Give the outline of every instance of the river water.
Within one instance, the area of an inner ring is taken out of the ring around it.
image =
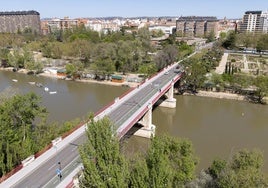
[[[199,162],[198,169],[206,168],[211,164],[212,160],[218,157],[228,160],[233,153],[240,149],[245,148],[251,149],[258,148],[264,152],[265,162],[265,166],[264,170],[268,173],[268,146],[267,142],[268,128],[268,105],[264,105],[252,104],[245,102],[221,99],[216,99],[188,96],[175,96],[177,100],[177,105],[176,109],[169,109],[161,107],[155,108],[153,112],[153,122],[156,126],[156,134],[159,135],[165,134],[181,138],[186,138],[192,141],[196,154],[199,158]],[[47,108],[49,112],[49,121],[59,121],[61,122],[79,117],[82,118],[89,112],[96,112],[115,98],[126,92],[128,88],[98,84],[77,82],[60,80],[42,77],[29,76],[24,74],[2,71],[0,71],[0,92],[7,88],[17,89],[21,93],[25,93],[32,91],[36,93],[42,97],[42,102]],[[145,151],[149,143],[148,139],[133,136],[126,140],[126,147],[129,154],[135,153],[138,150]],[[41,83],[52,91],[57,91],[57,94],[50,94],[42,89],[28,83],[33,81]],[[13,82],[12,79],[17,79],[19,82]]]

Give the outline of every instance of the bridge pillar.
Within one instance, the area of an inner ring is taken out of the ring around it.
[[[176,108],[176,99],[174,97],[174,83],[172,83],[172,85],[170,89],[169,89],[165,95],[166,95],[167,99],[162,102],[159,106],[170,108]]]
[[[145,127],[143,127],[135,132],[134,135],[143,137],[148,138],[154,137],[155,135],[155,125],[152,124],[152,106],[150,103],[148,106],[148,110],[142,119],[138,123]]]

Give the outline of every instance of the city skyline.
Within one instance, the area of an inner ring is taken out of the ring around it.
[[[0,11],[11,11],[34,10],[39,12],[41,18],[49,18],[56,17],[61,18],[67,16],[71,18],[86,17],[111,17],[115,16],[122,17],[139,17],[146,16],[151,17],[172,16],[176,17],[185,16],[215,16],[220,19],[225,17],[230,18],[242,18],[245,11],[254,10],[261,10],[266,11],[268,8],[268,2],[263,0],[257,0],[253,1],[249,0],[238,0],[234,1],[232,0],[218,1],[204,0],[200,1],[194,0],[181,1],[177,0],[162,1],[156,0],[116,0],[112,1],[106,0],[93,1],[93,2],[85,0],[60,0],[54,1],[50,0],[42,1],[26,0],[28,1],[14,0],[9,0],[1,4]]]

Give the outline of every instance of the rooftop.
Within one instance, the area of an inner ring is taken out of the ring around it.
[[[32,10],[28,11],[12,11],[0,12],[0,15],[40,15],[40,13],[36,11]]]

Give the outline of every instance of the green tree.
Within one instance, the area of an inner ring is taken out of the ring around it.
[[[88,141],[80,149],[80,155],[84,166],[83,177],[80,178],[81,187],[127,187],[128,183],[129,176],[127,163],[124,158],[120,153],[119,146],[119,142],[114,134],[111,130],[113,126],[111,122],[106,118],[105,118],[94,123],[93,118],[87,127],[87,135]]]
[[[140,28],[138,31],[136,40],[140,41],[141,43],[142,50],[145,51],[146,54],[147,52],[152,50],[152,48],[150,38],[150,33],[148,28],[146,27],[142,27],[144,28]]]
[[[243,187],[247,188],[256,187],[268,187],[268,181],[267,177],[261,170],[263,163],[263,153],[258,150],[248,151],[250,150],[241,150],[234,154],[228,163],[222,160],[215,160],[211,166],[208,171],[211,175],[213,179],[209,187],[229,188],[230,187],[238,188]]]
[[[206,34],[206,36],[207,42],[211,42],[215,41],[216,37],[215,36],[215,32],[214,31],[210,31],[210,32]]]
[[[44,68],[44,64],[42,62],[33,60],[31,61],[25,62],[25,65],[24,65],[26,69],[30,71],[34,71],[35,73],[42,72],[43,68]]]
[[[0,51],[0,56],[1,60],[7,60],[8,58],[8,54],[10,53],[9,49],[5,48],[1,48]]]
[[[160,29],[154,29],[156,30],[151,30],[150,33],[152,37],[156,37],[156,38],[164,36],[164,32]]]
[[[123,72],[124,73],[129,72],[133,70],[134,70],[133,59],[133,55],[135,55],[135,51],[133,43],[130,41],[119,41],[117,44],[117,64],[118,64],[117,67],[118,70]]]
[[[156,73],[157,72],[157,68],[155,64],[154,63],[151,63],[147,64],[143,64],[140,66],[139,67],[139,73],[146,75],[148,77]]]
[[[82,71],[83,67],[83,64],[79,61],[76,61],[66,64],[65,69],[66,67],[66,72],[67,74],[72,76],[72,77],[74,80],[76,76],[79,76],[79,72]]]
[[[209,174],[215,179],[219,178],[221,174],[222,171],[226,168],[227,164],[228,163],[224,160],[220,159],[215,159],[212,164],[208,169]]]
[[[268,50],[268,34],[264,34],[260,36],[257,42],[257,44],[256,48],[258,52],[260,52],[264,50]]]
[[[195,91],[202,86],[205,80],[206,80],[205,75],[207,72],[206,68],[201,64],[202,63],[195,60],[191,60],[193,61],[190,67],[188,67],[188,69],[186,73],[187,74],[185,79],[186,83],[193,92],[197,92]]]
[[[258,102],[263,103],[264,103],[263,98],[268,95],[268,77],[266,76],[258,76],[254,81],[255,86],[259,87],[258,88],[256,94],[258,98]]]
[[[222,45],[223,45],[223,47],[228,49],[232,49],[236,47],[236,39],[237,41],[236,33],[233,31],[231,31],[227,33],[227,36],[225,40]]]
[[[243,46],[247,48],[249,47],[253,47],[254,45],[253,39],[254,40],[255,40],[254,37],[254,35],[249,33],[241,33],[237,35],[237,42],[239,46]]]
[[[133,159],[130,164],[132,164],[130,168],[130,180],[129,187],[148,187],[152,186],[150,184],[149,170],[147,166],[146,160],[143,158],[146,156],[138,156],[138,157]]]
[[[1,176],[12,169],[16,165],[20,163],[20,161],[33,154],[37,146],[36,140],[34,138],[34,132],[33,134],[34,127],[33,123],[37,121],[38,119],[46,117],[46,109],[40,106],[40,98],[33,93],[31,93],[24,95],[15,95],[9,99],[3,100],[0,106],[0,130],[1,134],[0,139],[1,140],[0,145],[1,151],[2,153],[0,157],[0,174]]]
[[[193,149],[192,145],[189,141],[185,140],[181,140],[166,136],[162,136],[153,138],[149,149],[145,157],[145,162],[143,159],[137,160],[134,163],[130,173],[131,177],[130,185],[141,185],[144,187],[183,187],[186,183],[190,181],[194,178],[194,174],[195,168],[197,161],[193,154]]]
[[[12,51],[11,52],[8,56],[8,61],[11,66],[12,66],[16,69],[25,67],[25,63],[26,64],[33,61],[33,56],[32,52],[31,52],[28,50],[23,48],[21,49],[15,49]]]
[[[158,69],[159,70],[160,70],[165,67],[174,63],[175,63],[178,57],[178,50],[176,46],[174,45],[167,45],[164,49],[158,52],[154,60]]]

